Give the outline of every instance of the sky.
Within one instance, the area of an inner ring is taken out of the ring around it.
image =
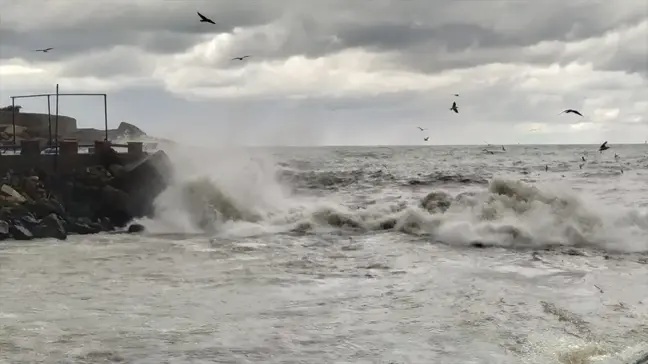
[[[57,82],[62,93],[91,92],[108,94],[109,127],[115,127],[122,121],[133,123],[152,135],[198,145],[395,145],[426,144],[422,137],[429,136],[428,144],[556,144],[643,143],[648,137],[648,0],[545,0],[541,1],[457,0],[173,0],[122,0],[100,1],[62,0],[0,0],[0,105],[11,105],[10,96],[54,92]],[[79,127],[103,128],[103,100],[91,97],[61,97],[59,113],[77,118]],[[25,112],[47,112],[47,99],[30,99],[17,102]],[[214,20],[216,25],[198,22],[197,10]],[[559,113],[569,107],[581,111],[585,117]],[[448,110],[456,99],[460,114]],[[54,46],[48,54],[33,50]],[[231,58],[251,54],[243,62]]]

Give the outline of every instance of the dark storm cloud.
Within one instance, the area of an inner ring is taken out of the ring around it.
[[[55,61],[108,49],[120,45],[134,46],[155,53],[179,53],[200,42],[207,36],[242,28],[274,23],[283,28],[283,32],[259,31],[234,46],[231,55],[254,54],[255,59],[281,59],[292,55],[321,56],[352,47],[398,53],[397,61],[400,65],[424,72],[432,72],[452,68],[461,68],[496,62],[560,63],[561,49],[541,53],[527,54],[520,49],[544,41],[576,41],[598,36],[622,26],[648,18],[648,2],[641,0],[627,0],[622,2],[545,0],[541,1],[358,0],[352,2],[339,0],[307,1],[286,0],[264,1],[211,0],[186,2],[178,1],[150,1],[74,2],[62,0],[36,1],[0,0],[4,15],[0,28],[0,59],[18,58]],[[641,55],[623,54],[610,67],[625,67],[642,73]],[[196,9],[215,20],[216,25],[198,23]],[[51,46],[57,48],[48,54],[34,53],[33,49]],[[118,61],[107,74],[117,74]],[[22,22],[25,17],[31,19],[29,23]],[[609,64],[598,62],[601,68]]]
[[[164,2],[158,3],[151,1],[134,4],[120,1],[112,2],[75,2],[51,0],[47,2],[41,2],[43,9],[37,14],[29,14],[30,8],[19,2],[9,1],[0,2],[3,9],[12,8],[14,14],[23,16],[5,16],[0,24],[0,58],[26,57],[33,58],[32,50],[45,47],[55,47],[56,51],[48,54],[50,60],[57,60],[118,45],[136,46],[151,52],[162,53],[172,53],[181,52],[200,41],[202,36],[230,31],[236,27],[246,27],[265,23],[279,16],[278,12],[267,6],[249,3],[221,2],[225,5],[217,11],[213,3],[203,2],[190,2],[200,8],[201,3],[207,10],[200,10],[215,20],[216,25],[200,23],[194,6],[179,6],[182,2]],[[62,5],[72,11],[79,7],[97,10],[88,12],[88,16],[64,21],[48,18],[47,8],[55,8]],[[22,17],[41,23],[34,28],[21,27]],[[107,5],[111,7],[111,12],[100,11]]]

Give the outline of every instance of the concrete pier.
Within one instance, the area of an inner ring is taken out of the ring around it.
[[[114,147],[115,150],[126,149],[126,153],[118,153],[121,160],[126,164],[139,161],[146,157],[142,142],[130,142],[126,144],[113,144],[103,141],[96,141],[91,153],[79,153],[79,145],[77,141],[63,141],[59,142],[58,155],[54,154],[43,154],[41,151],[41,143],[37,140],[23,140],[20,144],[20,154],[4,154],[0,155],[0,174],[4,174],[10,170],[18,173],[32,170],[40,170],[46,173],[65,172],[75,169],[80,169],[100,164],[102,155],[107,148]]]

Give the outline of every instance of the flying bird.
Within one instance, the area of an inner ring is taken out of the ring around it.
[[[200,22],[204,22],[213,24],[215,25],[216,23],[212,20],[206,17],[199,12],[197,12],[197,13],[200,18]]]
[[[584,116],[578,111],[573,109],[567,109],[563,111],[559,114],[566,113],[571,113],[576,114],[582,117]]]
[[[606,141],[600,146],[599,151],[600,152],[604,151],[608,149],[610,148],[607,145],[608,142]]]
[[[46,53],[49,52],[51,50],[55,49],[51,47],[48,48],[43,49],[39,49],[33,51]]]
[[[455,97],[459,97],[461,95],[457,94],[454,94]]]
[[[452,107],[451,106],[450,110],[456,112],[454,113],[458,113],[458,108],[456,102],[453,102]]]
[[[430,136],[426,137],[425,136],[424,141],[428,141],[429,137]]]
[[[250,55],[246,55],[241,57],[235,57],[231,59],[233,60],[241,60],[241,61],[246,58],[251,57]]]
[[[424,131],[428,129],[426,128],[416,127],[421,131]]]
[[[502,151],[506,152],[506,150],[504,146],[502,144],[501,149],[502,147]]]
[[[581,156],[582,161],[585,162],[586,162],[586,160],[584,156]]]

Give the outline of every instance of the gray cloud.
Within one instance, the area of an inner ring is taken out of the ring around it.
[[[625,44],[614,35],[648,20],[648,3],[644,0],[605,1],[557,0],[534,1],[378,0],[311,0],[246,1],[236,0],[159,1],[128,1],[0,0],[0,64],[11,57],[61,66],[57,77],[90,77],[112,79],[123,76],[147,78],[153,74],[155,56],[179,54],[219,33],[233,32],[237,40],[222,57],[195,61],[208,69],[242,69],[244,65],[284,59],[298,54],[316,58],[354,47],[390,55],[393,69],[413,72],[423,76],[443,71],[494,64],[566,65],[575,61],[592,64],[595,69],[635,73],[648,80],[647,37],[634,36]],[[513,124],[542,123],[566,126],[577,120],[555,116],[564,105],[588,110],[620,108],[618,123],[633,123],[646,109],[637,102],[648,97],[636,78],[594,80],[579,89],[560,79],[545,88],[520,89],[521,79],[510,78],[504,73],[491,76],[488,68],[446,87],[441,85],[432,95],[420,90],[355,97],[285,99],[281,94],[236,100],[185,101],[149,83],[146,92],[118,91],[111,98],[111,119],[134,118],[136,122],[174,136],[185,133],[222,143],[234,140],[255,144],[271,142],[316,144],[334,140],[344,144],[359,140],[404,143],[413,136],[409,128],[424,121],[443,133],[435,142],[481,142],[482,134],[514,138]],[[66,110],[84,120],[94,120],[98,111],[82,102],[66,101]],[[202,87],[232,87],[230,75],[203,81]],[[447,111],[455,92],[461,92],[459,116]],[[199,24],[196,9],[215,20],[217,25]],[[246,62],[229,62],[231,55],[253,54]],[[566,47],[566,42],[593,41],[577,49]],[[32,50],[49,46],[57,48],[46,55]],[[499,78],[487,86],[474,86],[493,77]],[[596,43],[593,39],[608,35],[610,39]],[[20,94],[32,86],[26,85],[15,91]],[[591,131],[588,137],[599,138],[598,131]],[[178,131],[177,120],[183,120],[183,130]],[[202,78],[199,69],[191,77]],[[588,104],[588,98],[598,100],[596,104]],[[263,72],[255,70],[250,78]]]
[[[549,62],[551,54],[544,57],[530,56],[519,53],[520,48],[544,41],[574,41],[599,36],[618,27],[648,18],[648,6],[643,0],[631,0],[619,2],[545,0],[541,2],[481,1],[438,1],[414,0],[399,2],[362,0],[351,3],[338,0],[319,2],[280,1],[281,5],[267,2],[213,1],[191,2],[192,7],[183,2],[88,2],[83,4],[61,0],[16,2],[12,0],[0,2],[3,9],[11,9],[0,25],[2,35],[0,58],[20,57],[41,59],[43,55],[29,53],[33,49],[48,46],[57,47],[56,51],[47,55],[47,59],[55,61],[120,45],[136,46],[154,53],[174,53],[183,51],[200,41],[204,35],[230,31],[236,27],[258,26],[274,22],[286,29],[280,41],[268,39],[272,36],[261,32],[243,42],[235,53],[252,53],[263,58],[277,59],[298,54],[319,56],[351,47],[361,47],[379,51],[395,51],[403,53],[402,62],[419,70],[430,72],[457,66],[469,67],[488,61],[504,61],[506,57],[524,61],[527,57],[532,62]],[[79,15],[63,21],[53,9],[62,4]],[[198,9],[214,19],[218,25],[200,24],[194,12]],[[41,11],[37,14],[29,13],[35,5]],[[25,18],[31,19],[27,26],[22,23]]]
[[[26,0],[20,3],[6,0],[0,2],[1,8],[12,10],[3,15],[3,21],[0,25],[1,43],[0,58],[26,57],[31,50],[51,46],[58,51],[48,54],[50,60],[57,60],[118,45],[134,46],[156,53],[171,53],[180,52],[194,45],[205,35],[231,31],[234,27],[243,27],[266,23],[277,16],[276,11],[267,5],[226,1],[220,3],[195,1],[190,3],[198,8],[188,7],[186,3],[174,1],[156,2],[91,2],[83,3],[60,0],[52,0],[47,2]],[[198,9],[215,20],[216,25],[201,24],[196,13]],[[54,10],[58,7],[66,12],[78,12],[77,16],[70,17]],[[34,13],[35,7],[39,11]]]

